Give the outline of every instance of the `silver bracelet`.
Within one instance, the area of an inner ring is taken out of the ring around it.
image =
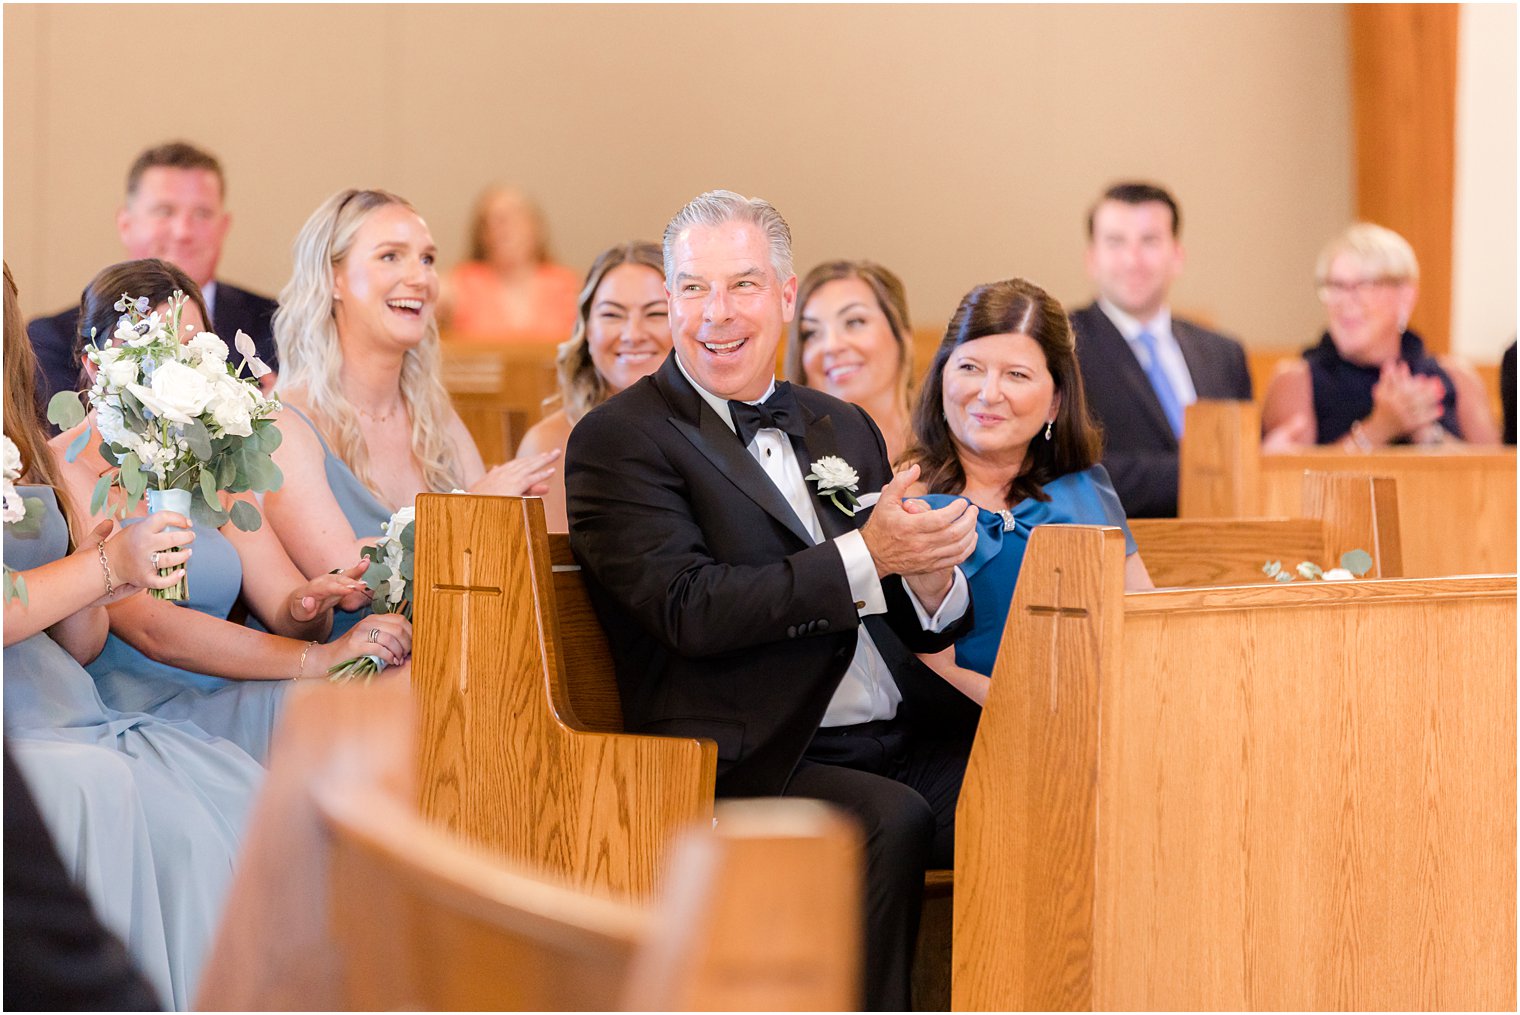
[[[106,597],[113,595],[115,590],[105,548],[105,540],[102,540],[97,546],[98,557],[103,573]]]
[[[320,643],[314,640],[306,643],[301,653],[297,675],[291,679],[294,681],[298,681],[303,678],[308,653],[312,647]]]

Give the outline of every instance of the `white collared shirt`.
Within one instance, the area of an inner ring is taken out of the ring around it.
[[[215,303],[217,291],[217,282],[213,279],[200,289],[208,317],[205,326],[207,330],[216,331],[213,323]],[[218,336],[223,337],[230,347],[233,336]]]
[[[1100,295],[1097,302],[1100,308],[1125,339],[1143,370],[1149,366],[1147,350],[1137,340],[1143,330],[1155,337],[1157,354],[1161,366],[1182,408],[1197,402],[1197,393],[1184,357],[1172,329],[1172,320],[1169,308],[1164,306],[1150,322],[1142,322],[1126,313]]]
[[[823,727],[850,725],[894,717],[902,695],[866,627],[858,628],[857,650],[819,725]],[[813,493],[807,486],[788,436],[777,428],[761,428],[746,448],[779,490],[816,543],[824,542]],[[845,568],[851,593],[861,617],[887,612],[887,607],[874,562],[859,530],[851,530],[834,540]],[[923,629],[937,633],[964,615],[971,598],[965,577],[957,567],[952,587],[932,619],[908,586],[904,585]],[[728,428],[737,432],[727,400],[711,393],[695,381],[676,354],[677,367]],[[774,391],[774,379],[761,397],[750,404],[761,402]]]

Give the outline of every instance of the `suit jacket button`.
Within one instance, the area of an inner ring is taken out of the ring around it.
[[[787,634],[789,638],[793,638],[797,637],[797,627],[794,625],[788,627]]]
[[[821,619],[816,622],[817,629],[821,631],[827,631],[830,625],[828,619]]]

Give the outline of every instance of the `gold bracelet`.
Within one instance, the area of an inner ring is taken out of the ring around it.
[[[301,654],[297,675],[291,679],[294,681],[298,681],[303,678],[307,656],[311,648],[320,643],[314,640],[306,643]]]
[[[98,557],[103,573],[106,597],[113,595],[115,590],[107,557],[105,547],[105,540],[102,540],[97,546]]]

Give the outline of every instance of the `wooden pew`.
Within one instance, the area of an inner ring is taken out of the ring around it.
[[[717,822],[698,822],[672,844],[666,888],[653,903],[616,902],[590,895],[521,865],[508,865],[422,818],[410,793],[411,701],[406,685],[389,680],[373,688],[311,685],[292,695],[271,770],[199,998],[202,1009],[487,1010],[625,1009],[632,1010],[848,1010],[858,1003],[860,844],[851,823],[821,804],[802,801],[747,801],[723,805]]]
[[[1327,568],[1336,566],[1343,552],[1355,549],[1367,550],[1374,562],[1368,577],[1403,577],[1396,483],[1390,478],[1359,474],[1306,471],[1302,478],[1301,517],[1269,519],[1131,519],[1128,523],[1153,582],[1159,587],[1227,585],[1272,582],[1261,569],[1267,561],[1278,560],[1289,570],[1305,560]]]
[[[960,801],[957,822],[953,995],[955,1010],[1082,1009],[1511,1009],[1515,1006],[1516,577],[1380,580],[1123,593],[1123,536],[1114,528],[1046,526],[1031,538]]]
[[[1337,448],[1315,448],[1279,455],[1260,453],[1260,419],[1256,406],[1241,402],[1200,402],[1188,407],[1186,429],[1180,456],[1179,515],[1184,518],[1226,518],[1291,515],[1299,505],[1301,476],[1306,469],[1390,476],[1397,482],[1404,573],[1410,577],[1513,572],[1516,568],[1516,460],[1514,448],[1391,448],[1363,454],[1349,454]]]
[[[562,876],[579,889],[615,898],[648,898],[657,886],[663,850],[677,829],[712,815],[717,749],[711,741],[623,734],[614,686],[597,698],[574,696],[575,680],[592,662],[605,667],[600,685],[610,685],[610,658],[588,603],[581,602],[588,627],[563,633],[540,500],[450,494],[418,497],[413,684],[419,707],[419,805],[428,818],[512,860]]]
[[[442,341],[443,381],[455,408],[468,429],[488,468],[512,458],[527,429],[542,418],[544,401],[559,392],[554,363],[558,346],[549,342],[527,343],[483,343],[448,341]]]

